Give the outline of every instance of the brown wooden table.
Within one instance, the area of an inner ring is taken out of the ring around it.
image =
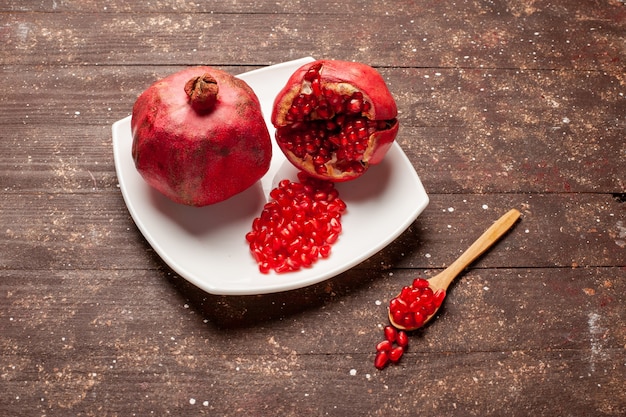
[[[626,416],[626,74],[626,6],[622,0],[370,1],[256,2],[37,0],[5,0],[0,7],[0,138],[0,415],[7,416],[262,416]],[[328,281],[297,290],[256,296],[221,296],[204,293],[170,270],[138,231],[123,201],[114,166],[110,125],[129,115],[136,96],[155,80],[190,65],[209,64],[235,74],[306,56],[362,61],[377,68],[387,80],[400,108],[401,131],[397,140],[414,165],[430,196],[430,205],[400,237],[369,260]],[[388,299],[416,276],[430,277],[454,260],[491,222],[510,208],[519,208],[523,217],[506,238],[465,272],[452,288],[436,321],[411,335],[409,350],[398,364],[379,371],[373,367],[374,345],[381,339]]]

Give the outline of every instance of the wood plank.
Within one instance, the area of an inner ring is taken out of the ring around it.
[[[626,110],[626,99],[623,86],[626,81],[624,72],[533,71],[498,69],[472,69],[379,68],[398,104],[402,125],[408,127],[454,127],[461,131],[471,126],[480,127],[482,135],[489,137],[520,129],[552,129],[551,134],[561,135],[594,134],[597,138],[613,130],[623,131],[626,127],[621,117]],[[130,114],[135,99],[141,92],[158,79],[180,70],[184,66],[97,67],[86,66],[53,67],[45,71],[38,67],[25,68],[9,65],[2,68],[4,98],[0,103],[0,121],[4,124],[48,125],[52,123],[72,126],[84,124],[108,125]],[[239,74],[259,67],[216,66],[233,74]],[[584,83],[576,82],[582,77]]]
[[[176,13],[216,14],[231,13],[260,14],[277,13],[281,14],[290,13],[299,13],[307,15],[378,14],[387,14],[406,13],[425,7],[396,0],[388,1],[374,0],[365,4],[327,0],[320,0],[304,5],[293,2],[260,2],[256,3],[238,2],[181,2],[177,0],[165,0],[158,3],[148,2],[140,5],[128,2],[109,4],[105,5],[93,0],[69,0],[57,1],[52,3],[39,0],[6,0],[0,7],[0,11],[61,13],[68,12],[95,13],[153,13],[157,12]]]
[[[544,354],[517,352],[513,353],[479,352],[461,355],[439,354],[418,355],[412,362],[409,373],[404,366],[389,370],[384,374],[363,370],[362,355],[346,354],[344,358],[324,355],[289,356],[289,352],[268,356],[264,355],[239,357],[226,353],[219,357],[200,355],[177,359],[141,353],[136,357],[110,356],[95,358],[98,363],[74,364],[57,367],[36,361],[20,380],[7,385],[5,410],[20,415],[25,407],[33,411],[45,412],[49,416],[65,416],[68,410],[84,416],[135,414],[140,415],[238,415],[243,412],[259,415],[268,415],[276,412],[286,416],[317,415],[339,415],[381,416],[385,415],[414,416],[417,410],[421,415],[438,416],[444,413],[451,416],[488,415],[527,416],[529,411],[549,415],[560,415],[575,409],[580,416],[619,416],[625,412],[622,385],[624,374],[623,367],[599,366],[592,376],[576,372],[583,359],[578,351],[563,351]],[[615,358],[624,362],[623,351],[616,351]],[[135,363],[136,368],[122,367],[118,363]]]
[[[589,192],[622,193],[626,186],[622,173],[626,170],[626,143],[621,139],[626,133],[622,115],[626,113],[626,100],[621,89],[625,77],[596,72],[585,74],[585,85],[573,82],[574,72],[488,70],[472,71],[409,69],[381,69],[396,97],[400,111],[401,128],[398,141],[408,155],[430,192],[446,193],[477,192]],[[0,147],[0,189],[24,192],[46,190],[67,191],[92,188],[94,182],[100,187],[110,187],[116,183],[112,171],[110,127],[113,122],[129,115],[136,96],[153,81],[182,67],[133,67],[128,71],[115,67],[99,68],[98,89],[91,88],[94,82],[93,69],[88,67],[59,68],[46,72],[27,70],[20,73],[17,67],[7,67],[2,72],[7,77],[6,100],[0,102],[0,122],[12,128],[5,132]],[[242,72],[239,67],[222,67],[234,73]],[[29,83],[22,79],[24,73],[28,74]],[[68,171],[72,171],[72,179],[68,181]],[[61,131],[60,126],[72,127]]]
[[[119,344],[140,340],[147,327],[160,330],[146,337],[166,341],[170,349],[180,344],[190,350],[218,356],[222,345],[236,341],[228,350],[235,355],[278,353],[274,343],[258,344],[259,339],[275,337],[278,343],[288,341],[299,354],[338,355],[349,353],[368,355],[382,336],[381,326],[386,324],[386,302],[416,275],[427,276],[426,271],[390,270],[380,273],[349,272],[323,283],[289,292],[256,296],[216,296],[204,293],[178,277],[149,271],[53,271],[43,281],[36,271],[7,271],[1,285],[3,289],[2,306],[9,321],[1,337],[5,345],[27,333],[36,333],[39,337],[4,351],[8,355],[40,357],[52,346],[57,353],[65,349],[106,351],[106,355],[119,349]],[[416,355],[432,353],[508,352],[512,350],[541,352],[596,349],[588,358],[588,366],[592,367],[594,361],[603,362],[602,350],[620,350],[626,341],[626,329],[612,324],[623,322],[626,273],[623,268],[575,269],[475,269],[466,273],[453,286],[437,319],[424,329],[410,333],[410,352]],[[131,352],[143,347],[128,345],[127,349]],[[340,337],[351,332],[356,338]],[[542,337],[529,337],[539,331]]]
[[[511,129],[489,141],[481,132],[469,127],[461,138],[456,129],[440,128],[403,128],[398,140],[419,174],[429,193],[495,193],[504,191],[515,193],[545,193],[588,192],[620,195],[625,189],[623,172],[626,167],[623,138],[624,132],[609,130],[601,137],[577,145],[574,136],[568,137],[566,142],[548,143],[542,142],[551,133],[519,129]],[[19,126],[7,134],[0,146],[4,151],[0,157],[0,188],[6,192],[29,193],[49,192],[62,193],[79,193],[116,187],[117,179],[113,166],[110,126],[88,127],[78,126],[67,133],[60,133],[53,125],[48,128]],[[471,144],[472,139],[476,141],[476,150]],[[593,129],[587,134],[593,139]]]
[[[606,129],[602,132],[595,126],[580,126],[566,129],[557,141],[552,140],[555,131],[551,128],[521,128],[468,126],[463,128],[402,126],[398,142],[411,161],[429,193],[553,193],[586,192],[620,195],[626,188],[624,173],[626,169],[626,143],[622,139],[626,133],[626,129]],[[113,165],[111,125],[92,126],[76,125],[68,130],[59,130],[58,125],[52,123],[48,126],[36,125],[17,125],[5,133],[0,145],[0,188],[6,192],[23,193],[82,193],[117,187],[117,179]],[[82,113],[79,117],[91,117]]]
[[[623,231],[625,208],[623,203],[607,195],[581,194],[564,194],[533,195],[519,194],[475,195],[436,195],[431,195],[431,204],[414,224],[393,243],[359,268],[378,270],[391,267],[416,268],[438,268],[449,264],[469,246],[493,221],[510,208],[519,208],[523,214],[522,220],[496,250],[484,257],[477,265],[484,267],[581,267],[624,266],[625,260]],[[104,191],[98,190],[92,193],[78,194],[14,194],[3,200],[3,209],[0,213],[0,224],[6,225],[3,232],[7,239],[0,241],[0,257],[3,269],[47,270],[96,269],[152,269],[165,267],[164,263],[152,252],[132,222],[118,190]]]
[[[5,12],[5,40],[0,47],[0,55],[5,56],[5,64],[151,65],[187,65],[200,63],[265,65],[297,58],[304,54],[320,57],[362,61],[375,66],[454,68],[494,68],[612,70],[626,59],[623,44],[617,42],[624,30],[626,20],[622,5],[617,2],[598,8],[595,1],[578,2],[570,1],[571,8],[548,5],[523,8],[516,4],[509,8],[477,2],[451,4],[432,2],[395,7],[395,13],[361,10],[356,17],[345,11],[345,6],[326,8],[320,19],[297,10],[290,13],[179,13],[164,11],[120,13],[98,12],[98,24],[94,25],[88,12],[42,13]],[[467,16],[478,13],[484,18],[474,23],[468,21]],[[394,10],[389,4],[378,2],[379,7]]]
[[[626,259],[622,231],[626,207],[623,202],[608,195],[580,194],[561,194],[435,195],[431,194],[430,205],[411,227],[381,253],[383,265],[399,266],[412,268],[433,267],[440,268],[450,264],[490,225],[510,208],[518,208],[522,213],[522,219],[500,244],[499,249],[489,253],[476,264],[491,267],[498,265],[519,267],[534,266],[542,267],[615,266],[624,265]]]
[[[1,12],[38,12],[59,13],[70,12],[93,13],[187,13],[206,14],[237,13],[254,14],[281,13],[315,15],[360,15],[364,14],[403,15],[408,13],[436,15],[442,11],[453,11],[459,15],[512,15],[518,18],[523,18],[533,14],[546,13],[559,16],[569,13],[573,15],[601,19],[619,19],[623,14],[612,15],[612,12],[621,10],[619,0],[610,1],[601,5],[592,0],[563,0],[558,5],[546,0],[537,0],[530,5],[515,0],[496,3],[486,3],[478,1],[465,1],[458,3],[442,3],[435,0],[427,0],[420,2],[409,2],[401,0],[372,0],[367,3],[330,0],[316,0],[305,5],[295,2],[184,2],[178,0],[164,0],[139,4],[129,2],[111,3],[104,5],[96,0],[57,0],[53,2],[41,0],[5,0],[0,7]]]
[[[151,272],[123,271],[55,271],[43,282],[38,272],[16,271],[3,280],[0,302],[9,321],[0,338],[6,369],[3,377],[7,411],[30,405],[43,408],[52,416],[71,410],[92,416],[103,403],[142,414],[150,410],[186,412],[206,410],[199,406],[208,400],[210,412],[228,416],[238,406],[261,412],[269,404],[257,399],[248,404],[250,394],[266,398],[293,414],[315,404],[328,403],[330,415],[341,415],[347,405],[338,402],[348,393],[361,405],[351,411],[374,416],[392,408],[401,415],[412,415],[417,407],[428,413],[458,415],[471,413],[516,415],[515,410],[555,413],[570,408],[573,401],[593,415],[618,415],[624,410],[623,371],[625,329],[611,324],[624,321],[623,306],[626,282],[625,269],[602,270],[537,268],[530,270],[474,270],[465,275],[450,293],[440,317],[425,329],[410,335],[410,348],[400,364],[379,372],[373,368],[373,346],[383,334],[379,326],[384,322],[384,304],[372,308],[414,275],[414,271],[394,270],[362,279],[355,271],[314,287],[281,294],[252,297],[214,297],[201,293],[178,278],[154,277]],[[249,398],[240,405],[235,398]],[[438,395],[445,390],[446,402]]]
[[[284,2],[196,2],[173,0],[104,3],[93,0],[6,0],[0,4],[0,192],[0,416],[242,415],[481,416],[569,415],[610,417],[626,415],[626,308],[626,149],[625,46],[626,10],[623,0],[407,1],[403,0]],[[169,269],[146,242],[133,223],[119,191],[111,149],[111,124],[128,115],[136,96],[154,80],[189,65],[211,64],[234,74],[306,55],[360,61],[373,65],[383,74],[398,102],[402,127],[398,140],[422,179],[432,201],[422,215],[396,240],[362,264],[322,283],[291,291],[257,296],[215,296],[201,291]],[[416,276],[432,276],[449,264],[488,226],[511,206],[522,210],[522,219],[508,235],[457,279],[435,321],[410,335],[410,345],[400,363],[379,371],[373,367],[374,345],[382,339],[388,300]]]

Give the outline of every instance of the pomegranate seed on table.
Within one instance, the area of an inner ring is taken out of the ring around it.
[[[380,370],[384,369],[387,364],[388,364],[390,359],[389,356],[389,352],[387,351],[379,351],[381,352],[377,352],[374,363],[376,368]]]
[[[408,346],[408,337],[405,331],[398,331],[397,337],[396,339],[396,343],[400,346],[406,349]]]
[[[385,351],[389,351],[391,350],[393,345],[391,344],[393,343],[388,340],[383,340],[377,344],[376,349],[377,352]]]
[[[398,333],[397,329],[392,326],[389,325],[384,327],[385,339],[392,343],[396,341],[398,334]]]
[[[389,359],[393,362],[395,363],[399,361],[402,356],[404,352],[404,348],[401,346],[395,346],[389,353]]]
[[[374,364],[377,369],[382,370],[390,363],[398,363],[408,346],[408,338],[407,333],[401,330],[399,331],[391,325],[388,325],[383,328],[385,339],[376,345],[376,355],[374,360]]]

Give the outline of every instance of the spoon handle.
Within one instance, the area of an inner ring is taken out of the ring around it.
[[[501,237],[512,227],[520,216],[520,212],[516,209],[512,209],[501,217],[480,236],[464,253],[447,268],[435,277],[429,280],[431,288],[440,288],[447,289],[454,278],[495,243]]]

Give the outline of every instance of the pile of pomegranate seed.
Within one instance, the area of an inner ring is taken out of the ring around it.
[[[442,303],[446,295],[445,290],[441,289],[433,293],[428,281],[422,278],[417,278],[413,280],[412,285],[403,287],[399,295],[389,301],[389,309],[394,322],[399,325],[410,329],[414,329],[422,326],[428,317],[432,315]]]
[[[403,331],[399,331],[392,326],[389,325],[384,328],[385,339],[376,345],[376,354],[374,364],[377,369],[381,370],[387,366],[390,362],[397,363],[404,353],[408,346],[408,335]]]
[[[364,168],[361,160],[369,145],[369,137],[378,130],[387,129],[387,122],[370,120],[361,115],[371,110],[371,103],[365,100],[362,92],[342,93],[321,85],[319,67],[312,67],[303,78],[309,83],[293,101],[285,117],[290,123],[286,126],[277,129],[276,139],[299,158],[304,159],[306,154],[311,157],[314,168],[318,174],[327,174],[326,163],[333,159],[343,161],[344,166],[338,167],[344,171],[362,172]]]
[[[301,171],[298,175],[299,182],[284,180],[270,192],[271,199],[264,207],[260,216],[253,220],[252,230],[246,234],[246,239],[249,244],[250,250],[262,273],[268,273],[272,270],[278,273],[294,271],[310,266],[320,258],[327,258],[330,254],[332,244],[336,242],[342,230],[341,215],[346,209],[346,203],[338,197],[338,192],[332,182],[312,178]]]

